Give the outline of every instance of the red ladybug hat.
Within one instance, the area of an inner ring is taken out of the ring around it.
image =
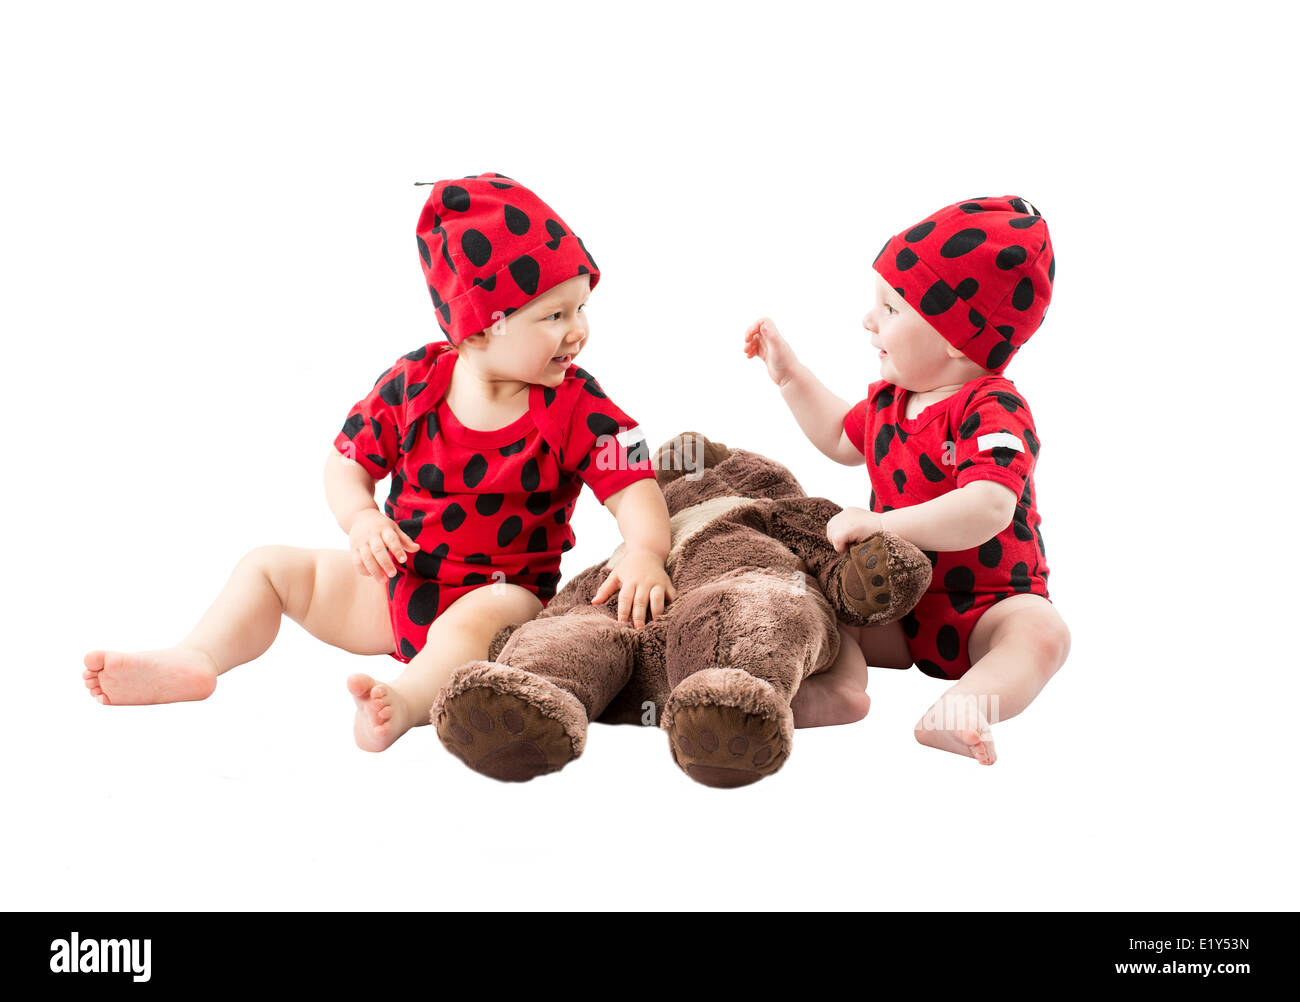
[[[438,324],[453,346],[487,328],[555,285],[583,274],[590,274],[593,288],[599,279],[599,269],[581,241],[549,206],[523,185],[501,174],[487,173],[477,176],[435,182],[417,223],[417,239],[422,265]]]
[[[953,346],[984,368],[999,373],[1040,325],[1050,301],[1055,269],[1054,255],[1047,224],[1033,205],[1016,196],[973,199],[949,205],[887,241],[872,267]]]

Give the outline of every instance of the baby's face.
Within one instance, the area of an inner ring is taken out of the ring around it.
[[[590,275],[581,275],[561,283],[533,299],[496,325],[468,340],[483,354],[477,356],[493,377],[557,387],[589,338],[589,329],[584,307],[590,292]]]
[[[941,384],[957,352],[946,340],[877,273],[873,273],[875,280],[875,302],[861,324],[872,335],[871,344],[880,350],[881,378],[910,391],[923,392]]]

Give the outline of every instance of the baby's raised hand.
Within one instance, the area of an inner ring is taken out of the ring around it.
[[[829,520],[826,526],[826,533],[836,552],[843,552],[850,544],[866,539],[875,533],[883,531],[882,523],[880,514],[856,507],[850,507],[844,509]]]
[[[792,376],[798,361],[794,351],[782,337],[772,321],[767,318],[763,318],[750,325],[745,334],[745,355],[750,358],[758,356],[765,362],[770,378],[780,386]]]
[[[666,572],[662,558],[651,553],[634,551],[627,553],[611,571],[591,600],[592,605],[602,604],[618,589],[618,621],[627,623],[630,613],[634,625],[638,628],[645,626],[647,603],[654,619],[663,617],[665,602],[675,598],[676,591]]]
[[[377,509],[363,511],[355,517],[349,531],[349,547],[355,569],[363,576],[371,576],[380,581],[385,581],[397,573],[392,557],[405,564],[408,552],[419,551],[419,546],[396,523]]]

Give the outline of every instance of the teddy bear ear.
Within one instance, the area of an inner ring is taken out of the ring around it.
[[[730,455],[730,450],[723,444],[712,441],[702,434],[686,430],[662,444],[656,452],[654,462],[657,479],[661,487],[676,480],[690,472],[699,472],[716,466]]]

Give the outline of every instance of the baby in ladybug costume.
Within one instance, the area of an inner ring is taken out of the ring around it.
[[[561,555],[575,544],[570,519],[584,483],[617,519],[627,550],[591,601],[601,605],[617,594],[619,620],[641,627],[675,596],[663,564],[669,548],[669,517],[641,431],[589,373],[574,363],[590,337],[584,306],[601,273],[582,241],[538,195],[502,174],[435,182],[416,227],[423,273],[445,343],[424,344],[393,361],[349,412],[326,461],[326,499],[350,542],[347,551],[265,547],[249,552],[193,633],[175,648],[131,654],[97,650],[86,656],[85,684],[103,704],[150,703],[206,698],[221,673],[267,650],[285,613],[322,640],[360,654],[388,654],[406,666],[398,678],[385,684],[358,672],[347,681],[357,706],[354,736],[363,750],[382,751],[413,726],[427,723],[434,699],[457,667],[484,658],[497,631],[532,619],[557,592]],[[375,505],[375,484],[392,478],[382,511]]]
[[[996,757],[990,724],[1021,712],[1066,660],[1070,632],[1048,596],[1046,559],[1032,474],[1041,447],[1027,402],[1003,370],[1041,323],[1050,300],[1056,264],[1046,221],[1030,203],[1012,196],[972,199],[946,206],[888,241],[875,259],[875,303],[862,322],[879,354],[881,379],[868,385],[866,398],[853,405],[832,393],[800,362],[769,319],[758,320],[746,331],[745,354],[762,358],[804,433],[828,457],[845,465],[867,464],[870,482],[869,509],[847,507],[827,523],[827,536],[840,551],[887,529],[925,551],[933,567],[932,584],[915,608],[896,623],[858,629],[842,626],[841,652],[832,670],[810,679],[792,706],[799,726],[848,722],[866,715],[866,666],[907,668],[914,664],[926,674],[955,682],[915,726],[919,742],[992,764]]]

